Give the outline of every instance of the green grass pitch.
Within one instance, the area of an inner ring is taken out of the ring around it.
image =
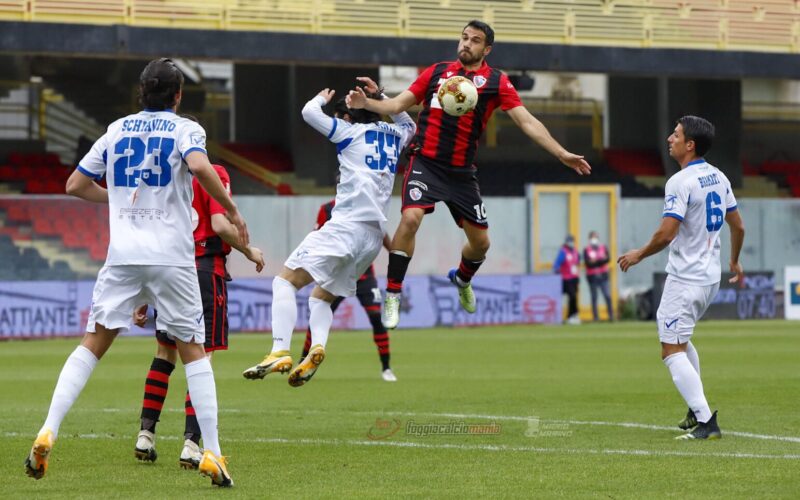
[[[153,338],[121,338],[107,354],[63,424],[45,477],[37,482],[25,476],[23,462],[37,431],[44,421],[57,374],[77,339],[0,343],[0,464],[5,472],[1,488],[7,498],[235,498],[538,497],[659,498],[663,497],[796,498],[800,487],[800,329],[792,322],[701,322],[695,336],[706,392],[712,409],[718,409],[723,440],[707,442],[674,441],[685,407],[662,363],[654,323],[626,323],[557,327],[524,326],[391,331],[392,365],[400,381],[393,384],[381,381],[377,355],[369,332],[332,332],[328,345],[328,356],[313,380],[302,388],[289,388],[285,376],[274,374],[259,382],[242,379],[240,371],[260,360],[272,341],[268,335],[233,335],[230,351],[217,353],[214,362],[219,400],[221,441],[236,487],[222,492],[196,473],[178,468],[182,440],[185,379],[181,366],[176,369],[158,432],[158,461],[152,465],[136,461],[133,452],[145,375],[156,346]],[[459,432],[421,435],[434,424]],[[293,352],[298,353],[303,339],[295,334]]]

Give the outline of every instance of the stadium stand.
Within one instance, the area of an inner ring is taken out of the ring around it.
[[[4,268],[11,279],[28,279],[32,280],[59,279],[54,276],[66,276],[71,278],[92,276],[105,260],[108,240],[108,212],[95,206],[61,196],[44,195],[46,196],[0,197],[0,255],[13,265]]]

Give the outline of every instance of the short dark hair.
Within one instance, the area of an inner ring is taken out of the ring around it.
[[[334,113],[339,116],[348,115],[350,116],[352,122],[365,124],[377,122],[381,120],[381,116],[374,112],[363,109],[352,109],[347,106],[345,98],[338,99],[334,106]]]
[[[677,119],[677,124],[681,124],[686,141],[691,140],[695,142],[695,153],[699,156],[704,156],[711,148],[715,135],[715,128],[713,124],[707,120],[697,116],[687,115]]]
[[[140,75],[139,102],[145,109],[162,110],[174,107],[177,103],[177,94],[181,91],[184,81],[184,76],[171,59],[167,58],[160,58],[149,62]]]
[[[485,42],[487,46],[493,45],[494,39],[494,31],[489,24],[486,23],[479,20],[472,20],[463,28],[471,27],[477,29],[481,31],[485,34],[486,38]]]

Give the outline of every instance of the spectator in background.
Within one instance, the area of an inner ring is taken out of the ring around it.
[[[589,233],[589,245],[584,249],[583,254],[586,270],[586,276],[590,289],[593,318],[595,322],[599,320],[597,307],[598,295],[598,290],[602,293],[606,304],[610,322],[614,320],[613,308],[609,290],[609,278],[608,271],[609,253],[606,245],[600,242],[598,233],[594,230]]]
[[[580,263],[580,254],[575,248],[573,235],[567,235],[564,243],[560,249],[553,266],[553,271],[560,274],[562,278],[562,292],[568,295],[569,304],[568,307],[568,318],[567,322],[570,324],[580,324],[580,320],[578,314],[577,299],[579,280],[578,267]]]

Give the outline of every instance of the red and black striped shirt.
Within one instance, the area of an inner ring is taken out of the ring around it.
[[[204,190],[195,176],[192,181],[193,191],[192,209],[197,218],[197,222],[194,231],[196,269],[213,273],[226,279],[231,280],[226,268],[226,259],[232,248],[226,243],[214,232],[211,222],[211,216],[215,214],[225,214],[226,210]],[[213,165],[225,189],[230,193],[230,178],[226,170],[221,165]]]
[[[408,89],[415,95],[418,103],[423,102],[423,108],[419,115],[416,136],[413,142],[420,148],[419,153],[444,167],[459,168],[472,168],[479,140],[492,113],[498,106],[504,111],[523,105],[518,93],[505,74],[499,70],[491,67],[484,61],[477,71],[467,71],[459,61],[437,63],[427,68]],[[479,100],[474,110],[460,117],[451,116],[443,112],[436,96],[441,84],[451,76],[464,76],[472,80],[478,90]]]

